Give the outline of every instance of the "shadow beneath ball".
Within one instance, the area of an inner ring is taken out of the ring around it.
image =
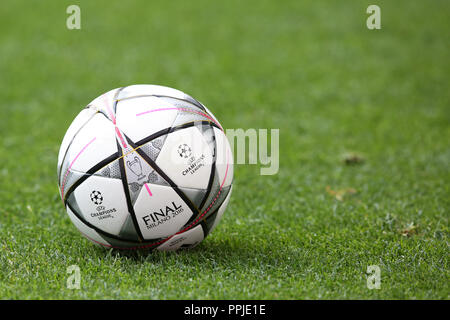
[[[97,252],[115,259],[124,259],[131,261],[137,265],[144,265],[150,263],[154,265],[159,265],[164,268],[168,267],[191,268],[196,266],[202,269],[206,268],[210,270],[219,269],[228,269],[238,267],[251,269],[259,266],[263,264],[267,266],[282,266],[289,263],[281,258],[275,248],[264,246],[257,240],[253,243],[237,239],[221,239],[217,237],[212,237],[203,241],[198,245],[192,248],[180,249],[176,251],[140,250],[123,250],[111,249],[107,251],[98,248]],[[292,249],[291,255],[296,255],[296,249]],[[289,249],[285,248],[283,252],[284,257]],[[273,254],[268,254],[268,252],[273,252]]]

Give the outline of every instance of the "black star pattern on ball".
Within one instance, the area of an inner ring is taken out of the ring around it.
[[[180,157],[187,158],[191,156],[192,152],[190,147],[186,144],[183,144],[178,147],[178,152],[180,156]]]
[[[90,197],[91,201],[95,204],[98,205],[102,204],[103,200],[103,197],[100,191],[95,191],[95,190],[91,192]]]

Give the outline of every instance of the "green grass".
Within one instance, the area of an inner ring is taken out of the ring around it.
[[[367,1],[224,1],[118,1],[9,1],[1,4],[0,19],[0,298],[46,299],[50,298],[237,299],[421,299],[426,298],[449,299],[449,246],[450,78],[448,1],[375,1],[381,8],[382,30],[370,31],[365,27]],[[259,176],[259,165],[238,165],[235,169],[234,191],[229,207],[218,228],[198,247],[190,251],[129,256],[97,248],[80,235],[67,216],[58,195],[56,172],[57,153],[64,133],[77,113],[92,99],[111,88],[138,83],[162,84],[184,90],[207,105],[226,128],[280,128],[280,172],[272,176]],[[75,2],[81,5],[82,30],[66,30],[66,7]],[[66,289],[66,268],[74,263],[81,267],[81,290]],[[369,265],[381,266],[381,290],[369,290],[366,286],[366,270]],[[363,155],[365,162],[353,165],[343,164],[342,155],[353,152]],[[356,189],[357,193],[337,200],[330,190]]]

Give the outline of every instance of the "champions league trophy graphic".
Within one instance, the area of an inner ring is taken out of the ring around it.
[[[145,175],[142,174],[142,166],[139,158],[135,156],[133,161],[127,161],[127,165],[130,170],[137,176],[138,180],[145,178]]]

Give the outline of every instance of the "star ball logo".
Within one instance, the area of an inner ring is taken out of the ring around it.
[[[101,205],[102,204],[104,199],[100,191],[95,190],[91,192],[90,197],[91,201],[97,206],[96,208],[97,212],[94,212],[90,214],[92,218],[98,218],[98,220],[101,220],[109,218],[114,218],[114,217],[113,213],[117,212],[116,208],[111,208],[106,210],[105,211],[106,207]]]
[[[91,192],[90,197],[91,201],[96,205],[101,205],[103,201],[103,197],[100,191],[95,191],[95,190]]]
[[[186,144],[180,144],[178,148],[178,152],[180,156],[180,157],[185,158],[189,158],[191,156],[192,152],[191,148]]]

